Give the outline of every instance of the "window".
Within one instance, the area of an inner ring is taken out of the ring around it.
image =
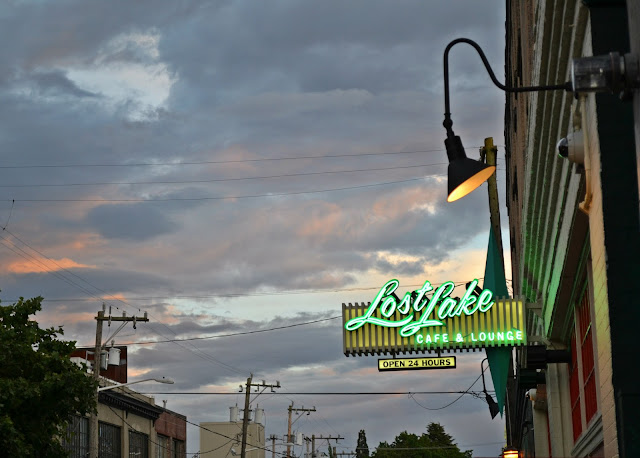
[[[170,449],[171,444],[169,438],[165,436],[158,434],[157,437],[156,458],[170,458],[171,447]]]
[[[88,455],[89,449],[88,418],[73,415],[70,419],[67,428],[67,435],[63,439],[62,444],[65,450],[69,453],[69,457],[74,458],[84,458]]]
[[[148,458],[148,435],[131,430],[129,430],[129,458]]]
[[[595,373],[595,366],[591,310],[588,287],[587,286],[575,308],[575,322],[571,338],[571,346],[572,362],[570,366],[570,392],[572,413],[573,435],[574,441],[578,439],[583,430],[594,417],[598,409]]]
[[[120,427],[106,423],[100,422],[99,425],[99,458],[121,458],[121,431]]]
[[[185,442],[181,440],[174,439],[173,442],[173,457],[171,458],[185,458],[186,456]]]

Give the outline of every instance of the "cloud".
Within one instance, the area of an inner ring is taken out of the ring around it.
[[[40,257],[35,257],[29,260],[11,262],[6,269],[9,273],[20,274],[54,272],[62,270],[77,269],[91,269],[97,266],[81,264],[67,258],[55,259]]]
[[[377,1],[261,2],[255,0],[162,2],[152,1],[67,2],[17,2],[0,13],[0,39],[12,45],[0,48],[0,147],[4,153],[0,177],[0,218],[17,237],[66,268],[62,270],[25,247],[27,259],[17,259],[9,235],[0,248],[3,300],[43,295],[43,311],[37,316],[43,325],[64,325],[66,338],[89,344],[95,339],[95,314],[104,304],[115,314],[149,313],[150,322],[122,329],[115,341],[166,340],[259,330],[336,316],[342,303],[368,301],[386,280],[397,277],[404,288],[427,281],[463,281],[483,275],[488,221],[484,188],[453,204],[445,204],[446,156],[444,152],[442,54],[447,42],[462,35],[477,40],[496,70],[503,62],[504,2]],[[306,434],[343,434],[342,451],[353,450],[359,429],[366,429],[370,448],[404,430],[420,433],[430,417],[441,421],[461,445],[502,440],[504,422],[487,422],[486,404],[468,395],[444,410],[428,411],[406,396],[297,396],[294,392],[465,390],[478,375],[480,354],[459,355],[459,369],[449,375],[377,374],[374,358],[345,358],[341,349],[342,330],[337,320],[275,331],[204,340],[130,347],[130,375],[171,376],[179,391],[236,390],[252,371],[256,378],[281,381],[283,394],[257,398],[268,414],[267,435],[286,431],[288,405],[317,405],[317,412],[295,423]],[[502,93],[492,86],[475,51],[460,44],[450,54],[452,117],[471,158],[484,137],[502,135]],[[244,402],[242,396],[176,395],[157,396],[194,422],[228,419],[228,406]],[[437,408],[455,399],[450,395],[415,395],[420,404]],[[188,452],[198,451],[199,429],[190,427]],[[473,448],[478,455],[498,455],[500,444]],[[34,265],[39,260],[54,266],[52,274]],[[158,386],[141,384],[139,389],[158,390]]]
[[[41,91],[46,94],[65,94],[77,97],[95,97],[99,96],[95,93],[79,88],[77,84],[68,78],[65,72],[53,70],[55,71],[38,72],[32,75],[32,79],[38,86]]]
[[[130,205],[105,205],[93,208],[87,215],[87,222],[97,231],[105,237],[137,241],[142,241],[177,230],[177,224],[171,221],[161,209],[143,204],[132,204]]]

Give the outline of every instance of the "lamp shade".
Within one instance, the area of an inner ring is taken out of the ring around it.
[[[487,165],[475,160],[470,159],[466,157],[449,163],[448,170],[448,196],[447,201],[452,202],[458,200],[471,192],[481,185],[485,181],[495,172],[496,167]]]
[[[489,166],[481,162],[467,158],[460,137],[453,134],[453,132],[448,128],[447,137],[444,141],[449,161],[448,172],[448,202],[453,202],[465,196],[477,188],[493,174],[495,170],[495,166]]]

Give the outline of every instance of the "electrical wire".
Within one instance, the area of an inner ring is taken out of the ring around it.
[[[198,337],[179,339],[175,339],[160,341],[147,341],[122,343],[122,345],[141,345],[161,343],[201,340],[206,340],[219,338],[253,334],[286,329],[333,320],[341,318],[341,316],[335,316],[333,317],[315,320],[305,322],[259,330],[248,331],[226,334]]]
[[[153,325],[148,325],[151,330],[162,337],[184,349],[191,352],[207,362],[220,365],[235,373],[245,375],[247,371],[238,369],[219,360],[190,343],[192,350],[182,345],[177,341],[173,341],[156,329]],[[105,302],[104,298],[94,295],[91,291],[69,279],[60,272],[56,272],[39,259],[14,244],[10,242],[16,248],[24,253],[24,255],[17,252],[4,243],[2,244],[29,261],[27,257],[43,266],[47,272],[51,273],[58,278],[79,289],[90,296]],[[105,294],[106,292],[74,273],[65,268],[55,261],[38,250],[34,248],[11,232],[5,228],[6,232],[27,247],[41,256],[54,264],[61,270],[81,280],[88,285],[97,290]],[[140,312],[140,308],[131,305],[121,299],[109,295],[114,300]],[[173,335],[177,335],[173,330],[157,319],[159,324],[163,326],[170,331]],[[9,240],[0,235],[0,239],[4,241]],[[117,305],[115,309],[120,309]]]
[[[484,391],[473,391],[467,390],[465,391],[393,391],[371,392],[281,392],[269,393],[272,397],[278,395],[286,397],[292,402],[296,402],[288,396],[349,396],[369,396],[392,395],[402,395],[421,394],[430,395],[473,394],[484,394]],[[175,391],[171,392],[141,392],[141,394],[150,395],[217,395],[230,396],[237,395],[237,392],[179,392]],[[487,390],[488,393],[495,393],[495,390]]]
[[[0,188],[21,188],[44,187],[68,187],[91,186],[122,185],[144,185],[167,184],[198,184],[222,182],[237,181],[243,181],[282,178],[331,174],[373,172],[405,169],[434,166],[447,165],[447,163],[432,163],[426,164],[365,169],[326,171],[285,174],[248,177],[239,177],[199,180],[175,181],[152,181],[130,182],[104,182],[82,183],[35,184],[0,184]]]
[[[143,199],[14,199],[19,202],[67,203],[80,202],[111,203],[139,203],[187,201],[207,201],[230,200],[270,197],[279,197],[297,195],[313,194],[366,188],[404,183],[423,180],[424,178],[445,176],[447,174],[433,174],[402,180],[393,181],[351,186],[336,188],[330,188],[318,190],[277,193],[256,194],[250,195],[228,196],[195,197],[191,198],[165,198]]]
[[[314,320],[271,328],[225,334],[219,334],[208,336],[204,336],[188,338],[163,340],[144,341],[130,342],[124,343],[121,345],[142,345],[162,343],[190,341],[215,339],[218,338],[254,334],[286,329],[296,327],[328,321],[342,318],[342,315],[339,315],[331,317]],[[465,283],[454,284],[455,288],[464,285]]]
[[[217,201],[224,200],[233,200],[257,198],[272,197],[278,197],[313,194],[360,189],[419,181],[423,180],[427,178],[443,177],[447,174],[431,174],[402,180],[366,184],[308,191],[297,191],[277,193],[254,194],[248,195],[224,196],[168,198],[138,199],[108,199],[104,198],[82,199],[37,199],[33,198],[27,199],[12,199],[18,202],[41,203],[77,203],[81,202],[106,203],[142,203],[165,202]]]
[[[11,205],[9,212],[9,214],[4,226],[2,228],[3,232],[8,226],[9,222],[12,215],[13,207],[14,209],[15,200],[12,200]]]
[[[417,404],[421,407],[426,410],[435,411],[444,409],[452,405],[459,400],[466,394],[471,394],[470,390],[478,381],[482,377],[482,373],[471,385],[468,389],[463,392],[461,392],[460,396],[453,401],[441,407],[435,408],[426,407],[419,402],[414,398],[412,393],[409,393],[408,397],[410,398]]]
[[[0,169],[19,169],[42,168],[70,168],[117,167],[159,166],[173,166],[194,165],[217,164],[228,164],[258,162],[311,159],[344,158],[370,156],[376,156],[441,152],[445,151],[445,149],[440,148],[436,149],[389,152],[367,153],[335,154],[287,157],[263,158],[229,160],[209,161],[198,161],[139,163],[111,164],[62,164],[28,165],[0,166]],[[475,146],[464,148],[467,149],[476,149],[481,147]]]
[[[374,290],[380,290],[380,285],[375,286],[326,289],[317,290],[291,291],[268,292],[240,293],[224,293],[204,295],[186,295],[164,296],[148,296],[128,297],[126,301],[147,301],[177,299],[201,299],[224,298],[254,297],[265,296],[301,295],[312,294],[320,294]],[[87,299],[75,298],[58,298],[52,299],[44,297],[43,301],[48,302],[83,302]],[[421,284],[408,284],[403,287],[419,287],[424,286]],[[467,282],[454,281],[457,287]],[[436,287],[441,284],[431,284]],[[483,280],[483,276],[476,279]],[[16,299],[8,299],[16,301]]]

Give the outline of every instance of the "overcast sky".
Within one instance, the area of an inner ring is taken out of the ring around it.
[[[130,380],[143,375],[172,377],[176,383],[165,390],[180,392],[235,392],[248,376],[283,385],[276,395],[262,394],[256,401],[266,412],[266,436],[286,434],[287,405],[318,409],[293,425],[306,435],[342,435],[338,450],[354,450],[359,430],[365,428],[370,449],[406,430],[420,435],[430,421],[440,422],[464,449],[473,449],[475,456],[497,456],[504,442],[504,421],[491,420],[486,403],[468,394],[444,409],[458,395],[309,396],[290,393],[315,392],[464,391],[479,377],[482,353],[459,354],[457,370],[377,373],[377,357],[347,358],[342,353],[341,303],[370,301],[389,278],[398,278],[404,291],[449,280],[461,283],[484,276],[489,219],[486,185],[459,202],[446,204],[446,155],[444,151],[442,55],[447,42],[459,37],[473,38],[483,47],[498,77],[503,80],[505,1],[428,1],[324,0],[150,1],[12,0],[0,6],[0,220],[0,297],[5,304],[22,297],[43,296],[42,326],[64,325],[65,337],[86,346],[95,341],[95,315],[104,301],[114,314],[149,312],[150,322],[120,331],[115,344],[224,335],[325,320],[282,330],[193,341],[129,346]],[[502,146],[504,96],[492,84],[470,46],[459,45],[450,54],[453,126],[473,159],[486,136]],[[243,403],[242,395],[174,395],[157,395],[193,423],[228,420],[228,406]],[[188,453],[199,451],[199,428],[188,427]],[[163,385],[138,385],[141,391],[162,391]],[[504,185],[504,164],[499,162],[498,181]]]

